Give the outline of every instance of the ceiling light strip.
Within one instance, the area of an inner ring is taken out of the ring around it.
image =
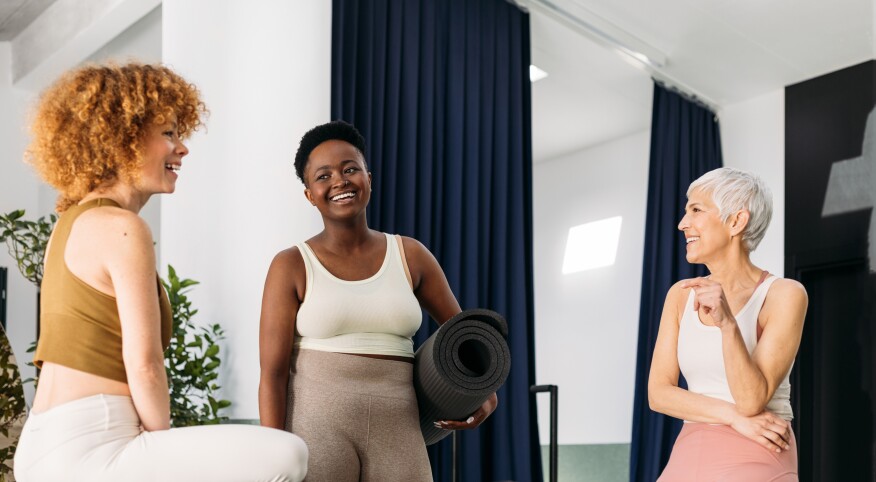
[[[616,36],[570,12],[549,0],[533,0],[533,3],[537,4],[552,12],[568,22],[583,30],[592,37],[605,43],[639,62],[655,69],[659,69],[665,66],[667,62],[666,55],[658,52],[654,49],[648,54],[630,46],[627,42],[623,41]],[[625,36],[636,40],[636,43],[646,44],[627,32],[623,32],[618,26],[611,25]]]
[[[522,8],[522,3],[536,6],[578,29],[582,33],[594,40],[602,43],[632,59],[649,73],[657,81],[700,102],[714,112],[718,112],[720,104],[699,92],[667,72],[668,57],[628,32],[606,20],[601,20],[618,32],[622,36],[627,37],[635,43],[648,47],[649,55],[632,47],[614,35],[572,13],[549,0],[517,0],[516,4]],[[595,18],[600,18],[595,14],[590,14]]]

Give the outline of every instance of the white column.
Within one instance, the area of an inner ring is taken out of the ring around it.
[[[784,270],[785,190],[785,154],[784,150],[785,126],[784,88],[751,99],[727,106],[720,111],[722,147],[725,166],[742,169],[759,175],[772,191],[773,199],[773,216],[769,227],[764,238],[757,249],[751,254],[752,261],[758,266],[777,276],[783,276]]]
[[[257,418],[258,354],[258,329],[262,287],[273,254],[315,235],[322,227],[317,211],[303,198],[303,187],[295,177],[293,159],[301,135],[312,126],[330,120],[331,2],[319,0],[297,1],[258,1],[164,0],[163,5],[163,61],[199,87],[210,112],[206,131],[198,132],[188,143],[191,153],[183,161],[176,193],[161,200],[161,265],[173,264],[181,276],[199,280],[190,297],[200,311],[195,319],[203,323],[220,323],[228,335],[222,354],[222,396],[234,402],[227,414],[232,418]]]

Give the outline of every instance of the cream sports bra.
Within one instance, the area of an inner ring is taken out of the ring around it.
[[[330,273],[320,262],[307,243],[298,244],[306,269],[306,287],[304,300],[299,307],[296,322],[295,346],[302,349],[341,353],[372,354],[410,357],[414,355],[412,337],[420,327],[423,315],[419,303],[413,293],[400,237],[385,234],[387,243],[386,254],[383,263],[376,274],[366,279],[353,281],[341,280]]]

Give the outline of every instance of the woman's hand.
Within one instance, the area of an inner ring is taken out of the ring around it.
[[[433,424],[438,428],[449,430],[456,430],[473,429],[479,426],[483,421],[487,419],[496,408],[498,402],[496,393],[493,393],[482,405],[480,408],[465,421],[437,421]]]
[[[680,287],[684,289],[693,288],[695,291],[694,308],[697,312],[702,307],[704,313],[710,316],[717,327],[721,328],[735,321],[723,290],[722,286],[718,282],[705,278],[701,277],[684,280],[680,283]]]
[[[790,449],[790,440],[791,434],[790,423],[770,411],[766,410],[760,414],[752,417],[748,417],[741,415],[735,418],[731,426],[735,430],[744,436],[756,442],[771,451],[780,452]]]

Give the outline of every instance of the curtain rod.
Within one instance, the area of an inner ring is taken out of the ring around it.
[[[646,67],[652,69],[659,69],[665,66],[668,61],[666,54],[660,51],[629,32],[580,5],[577,7],[585,14],[583,18],[551,0],[516,0],[517,7],[524,9],[531,5],[543,11],[566,23],[592,39],[627,56]]]
[[[676,92],[682,94],[687,98],[715,113],[718,111],[719,104],[668,73],[666,67],[670,62],[666,55],[650,46],[630,33],[606,21],[606,27],[602,28],[557,5],[551,0],[505,0],[525,12],[530,13],[530,6],[538,7],[541,11],[558,19],[577,30],[581,34],[602,43],[632,59],[656,81]],[[632,44],[619,40],[618,36],[627,37]],[[634,44],[641,44],[642,53]],[[616,35],[605,29],[618,31]],[[596,20],[600,18],[597,14],[592,14]]]

